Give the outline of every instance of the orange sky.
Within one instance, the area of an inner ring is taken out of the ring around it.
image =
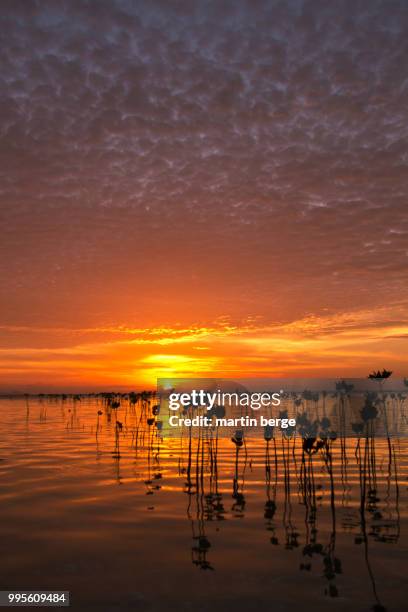
[[[12,346],[0,349],[1,384],[7,390],[59,390],[128,389],[154,386],[157,377],[180,377],[211,376],[235,378],[253,376],[366,376],[373,368],[388,367],[400,376],[407,373],[408,358],[404,349],[408,336],[408,325],[401,325],[397,313],[385,308],[375,312],[367,311],[318,318],[312,316],[286,324],[265,326],[260,320],[243,322],[237,327],[225,319],[217,321],[210,326],[133,328],[128,326],[74,329],[61,328],[9,327],[1,330],[13,339]]]
[[[2,78],[0,165],[2,176],[0,192],[0,390],[40,390],[130,388],[152,385],[157,375],[264,376],[268,375],[359,376],[382,366],[407,376],[408,302],[408,174],[407,170],[408,110],[404,67],[407,63],[406,13],[402,4],[374,3],[308,3],[262,2],[194,3],[190,11],[172,2],[68,3],[6,3],[0,55]]]

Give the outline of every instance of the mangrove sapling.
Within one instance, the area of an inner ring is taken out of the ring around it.
[[[123,425],[120,421],[116,420],[115,425],[115,448],[113,453],[112,454],[113,458],[119,459],[121,455],[120,454],[120,433],[123,429]]]
[[[384,392],[383,386],[385,380],[391,377],[392,372],[385,369],[382,370],[374,371],[368,376],[369,379],[374,380],[378,383],[379,389],[379,398],[380,398],[383,415],[388,447],[388,453],[389,473],[391,472],[392,454],[392,446],[390,437],[389,433],[387,413],[386,396]]]
[[[98,435],[99,430],[100,428],[100,421],[99,423],[100,417],[103,413],[101,410],[98,410],[97,413],[97,417],[96,434],[96,438]]]

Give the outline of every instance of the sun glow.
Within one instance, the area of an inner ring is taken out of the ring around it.
[[[249,320],[235,324],[226,319],[215,321],[206,325],[141,328],[131,325],[124,325],[77,329],[31,327],[3,329],[4,334],[9,333],[11,341],[0,349],[0,385],[3,390],[25,389],[29,390],[70,389],[128,389],[154,386],[158,377],[211,377],[286,376],[300,375],[311,376],[363,376],[376,367],[386,367],[403,376],[407,376],[408,360],[405,346],[408,336],[408,326],[402,325],[400,312],[384,308],[373,311],[363,311],[320,317],[309,317],[283,324],[268,324],[259,320]]]
[[[215,372],[220,359],[215,358],[197,357],[184,354],[152,354],[142,360],[138,373],[144,379],[149,382],[158,378],[171,377],[191,377],[196,376],[201,373]]]

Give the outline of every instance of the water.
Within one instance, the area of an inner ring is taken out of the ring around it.
[[[347,440],[342,453],[340,439],[302,462],[301,442],[285,441],[279,433],[276,444],[257,438],[238,449],[229,439],[189,441],[188,431],[180,438],[160,438],[155,425],[147,425],[151,403],[131,405],[126,398],[117,410],[111,410],[101,398],[1,399],[0,404],[1,554],[1,589],[70,590],[72,609],[157,611],[280,610],[406,610],[407,508],[408,445],[405,439],[392,439],[391,452],[386,439]]]

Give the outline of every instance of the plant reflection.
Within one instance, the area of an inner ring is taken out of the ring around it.
[[[163,424],[159,399],[154,393],[102,394],[96,398],[92,434],[96,441],[98,461],[103,454],[103,444],[109,443],[117,484],[123,484],[122,465],[131,452],[137,477],[150,498],[164,489],[173,477],[182,479],[182,485],[171,482],[173,489],[183,491],[186,497],[186,515],[191,527],[190,555],[192,564],[203,571],[219,569],[217,553],[221,547],[218,531],[228,532],[229,526],[253,520],[255,505],[254,487],[259,487],[259,474],[262,486],[261,503],[257,516],[274,551],[286,549],[293,558],[293,565],[303,573],[322,577],[322,592],[331,599],[342,595],[343,584],[352,569],[336,550],[339,533],[353,535],[354,546],[360,549],[372,595],[372,611],[385,611],[379,580],[371,553],[374,545],[396,545],[400,537],[400,506],[399,441],[390,433],[396,419],[405,417],[406,396],[402,393],[387,393],[383,386],[382,372],[376,372],[372,384],[379,387],[366,392],[360,405],[353,403],[353,386],[343,381],[338,382],[333,393],[318,394],[308,391],[290,394],[288,401],[296,414],[297,429],[276,430],[267,425],[262,431],[262,437],[252,438],[242,429],[234,430],[228,438],[222,437],[217,427],[184,427],[178,439],[170,444],[163,434]],[[67,431],[83,428],[79,406],[86,398],[65,396],[59,400]],[[40,403],[40,421],[47,419],[49,398],[43,396]],[[25,403],[27,428],[34,410],[27,396]],[[177,465],[177,475],[165,471],[170,457]],[[224,407],[216,406],[213,414],[225,415]],[[193,416],[193,406],[184,409],[186,415]],[[288,418],[288,410],[282,410],[279,418]],[[354,416],[350,425],[346,417],[351,411]],[[149,502],[148,510],[155,510],[155,505]],[[379,420],[384,428],[378,433]],[[353,437],[347,431],[351,426]]]

